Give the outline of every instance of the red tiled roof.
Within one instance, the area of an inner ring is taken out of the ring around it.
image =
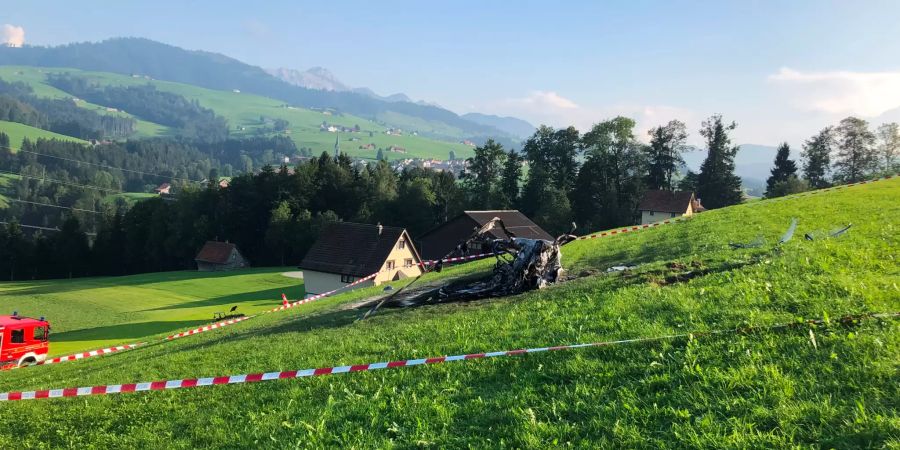
[[[638,207],[638,211],[653,211],[685,214],[694,197],[693,192],[687,191],[678,191],[648,190],[645,193]]]
[[[224,264],[229,262],[229,258],[232,252],[235,248],[235,244],[226,242],[211,241],[207,241],[195,258],[195,261],[199,261],[217,264]]]

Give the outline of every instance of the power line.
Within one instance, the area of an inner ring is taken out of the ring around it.
[[[86,212],[96,214],[104,214],[100,211],[90,210],[72,207],[43,203],[29,201],[17,199],[6,199],[13,202],[23,203],[41,206],[72,210],[75,211]]]
[[[17,223],[17,226],[24,228],[39,229],[39,230],[52,231],[57,231],[55,232],[61,231],[57,228],[53,228],[30,225],[20,224]],[[7,225],[11,224],[10,222],[0,221],[0,224]]]
[[[4,174],[20,176],[20,177],[60,184],[84,188],[89,189],[94,189],[104,191],[119,193],[123,193],[125,192],[117,189],[105,188],[96,186],[80,184],[71,182],[40,177],[33,176],[15,172],[0,170],[0,173],[4,173]]]
[[[181,180],[196,183],[202,183],[202,180],[196,180],[153,173],[140,171],[131,169],[127,169],[98,163],[94,163],[75,159],[41,153],[9,147],[0,147],[25,153],[72,162],[83,164],[91,165],[108,169],[117,170],[144,175],[153,176],[175,180]]]
[[[18,224],[16,225],[22,228],[36,229],[46,231],[52,231],[57,232],[62,231],[58,228],[53,228],[45,227],[30,225]],[[96,236],[96,233],[90,232],[85,232],[86,235]],[[0,221],[0,224],[6,225],[10,225],[10,222]]]

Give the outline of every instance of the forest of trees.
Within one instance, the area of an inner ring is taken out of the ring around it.
[[[93,103],[116,108],[156,123],[177,129],[180,136],[191,139],[207,142],[214,142],[226,139],[229,131],[227,121],[209,109],[200,106],[198,102],[173,93],[161,91],[151,84],[136,86],[100,86],[83,77],[73,76],[67,73],[57,74],[51,73],[47,75],[47,83],[76,97]]]
[[[31,87],[23,83],[8,83],[0,78],[0,120],[15,122],[82,139],[112,139],[128,137],[135,132],[135,120],[129,117],[121,117],[101,114],[78,106],[72,99],[61,99],[40,98],[33,95]]]
[[[336,159],[326,153],[290,168],[278,163],[280,155],[298,152],[288,138],[261,138],[205,143],[168,139],[150,139],[88,148],[71,143],[52,141],[24,142],[21,153],[0,153],[0,167],[25,176],[12,183],[10,208],[2,210],[8,225],[0,227],[0,279],[20,279],[122,274],[192,268],[195,253],[206,239],[234,241],[253,265],[284,265],[298,263],[326,223],[343,220],[404,226],[415,236],[465,210],[518,208],[552,234],[565,232],[574,221],[583,232],[634,224],[638,202],[647,189],[687,189],[698,193],[708,209],[742,202],[740,180],[734,173],[734,158],[738,151],[729,138],[736,126],[716,114],[703,122],[699,132],[708,151],[699,173],[685,172],[681,153],[687,149],[688,127],[676,120],[650,130],[648,145],[635,137],[635,121],[621,116],[599,123],[583,134],[573,127],[556,129],[542,125],[517,152],[490,140],[476,150],[460,180],[451,173],[412,168],[398,173],[384,161],[362,164],[342,155]],[[900,141],[896,125],[884,125],[873,133],[861,119],[850,118],[811,137],[804,145],[802,165],[792,161],[788,144],[780,146],[765,195],[772,197],[899,170],[896,154]],[[104,201],[110,190],[145,191],[163,180],[179,185],[177,197],[142,200],[130,206],[124,201]],[[238,172],[227,188],[218,188],[216,177],[230,174]],[[59,228],[53,232],[26,230],[19,223]],[[56,209],[14,200],[76,208]],[[209,177],[207,184],[188,181]]]

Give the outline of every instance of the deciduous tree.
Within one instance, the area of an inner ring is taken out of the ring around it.
[[[867,121],[854,117],[849,117],[842,120],[836,129],[838,150],[835,165],[835,174],[837,178],[845,182],[856,182],[862,180],[876,170],[878,165],[878,156],[875,146],[876,136],[869,130]]]
[[[672,190],[674,186],[672,179],[680,167],[685,164],[681,154],[686,147],[685,143],[688,135],[685,124],[677,120],[673,120],[664,126],[655,127],[648,132],[650,136],[650,144],[646,147],[648,164],[647,189],[655,189]]]

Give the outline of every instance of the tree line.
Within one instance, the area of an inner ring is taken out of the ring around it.
[[[31,87],[23,83],[10,83],[0,79],[0,120],[15,122],[65,135],[87,140],[92,139],[108,139],[125,138],[134,133],[136,122],[133,118],[102,114],[80,107],[72,99],[61,99],[41,98],[33,95]]]
[[[190,100],[180,95],[159,90],[151,84],[132,86],[100,86],[83,77],[74,76],[67,73],[51,73],[46,75],[48,84],[79,98],[86,100],[92,103],[104,105],[122,110],[156,123],[177,129],[180,136],[191,139],[209,142],[216,142],[228,138],[229,129],[227,121],[212,110],[201,106],[197,100]]]
[[[326,153],[292,167],[269,165],[234,177],[227,188],[219,188],[216,177],[232,153],[246,156],[238,143],[182,145],[163,139],[96,147],[90,151],[66,147],[66,143],[39,141],[36,148],[60,154],[120,167],[142,167],[186,177],[198,177],[207,170],[208,184],[185,183],[174,198],[154,198],[129,205],[113,204],[90,218],[75,211],[58,212],[62,224],[58,233],[26,233],[13,218],[0,235],[0,274],[11,279],[123,274],[193,268],[193,257],[206,239],[234,241],[253,265],[282,265],[298,263],[325,224],[341,220],[403,226],[415,237],[465,210],[518,208],[552,234],[566,232],[574,221],[584,232],[633,224],[641,196],[648,189],[695,191],[708,209],[742,202],[741,180],[734,174],[734,159],[739,149],[729,138],[736,125],[716,114],[703,122],[699,131],[708,151],[698,173],[684,172],[683,151],[689,151],[687,125],[675,120],[649,130],[648,145],[635,138],[635,121],[621,116],[598,123],[583,134],[573,127],[556,129],[542,125],[516,153],[491,140],[477,148],[460,180],[450,173],[412,167],[397,173],[384,160],[366,164],[343,155],[335,158]],[[797,179],[803,189],[859,180],[896,166],[897,129],[866,133],[867,124],[852,117],[814,136],[804,145],[802,167],[790,160],[787,145],[778,151],[768,196],[784,195],[795,189],[784,188]],[[69,172],[66,161],[33,160],[25,153],[8,155],[21,170],[49,170],[56,177],[68,176],[81,181],[127,188],[145,182],[147,174],[121,173],[95,166]],[[35,179],[17,181],[37,193],[32,198],[63,202],[78,188],[45,185]],[[294,151],[286,141],[260,141],[259,148],[284,145],[283,151]],[[102,196],[89,206],[102,208]],[[64,244],[66,251],[47,252]]]

